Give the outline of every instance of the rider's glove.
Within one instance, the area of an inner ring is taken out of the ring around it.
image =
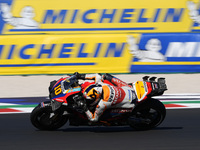
[[[85,74],[80,74],[77,72],[74,73],[74,74],[78,80],[79,79],[85,80]]]

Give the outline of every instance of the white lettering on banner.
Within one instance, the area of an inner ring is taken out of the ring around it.
[[[200,57],[200,42],[171,42],[168,47],[166,51],[166,52],[165,56],[168,57]]]

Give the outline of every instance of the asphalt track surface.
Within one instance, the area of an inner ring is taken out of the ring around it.
[[[139,150],[137,149],[146,150],[200,150],[200,109],[168,109],[166,118],[162,124],[158,127],[152,130],[146,131],[136,131],[127,126],[125,127],[74,127],[67,124],[58,130],[54,131],[40,131],[33,127],[31,123],[29,118],[30,114],[0,114],[0,150],[15,150],[13,149],[21,150],[65,150],[108,150],[125,150],[132,149]]]

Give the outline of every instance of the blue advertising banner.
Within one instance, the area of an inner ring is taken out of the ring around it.
[[[131,73],[153,72],[160,73],[176,73],[181,72],[185,73],[200,72],[200,33],[158,33],[150,34],[146,34],[141,34],[141,36],[137,38],[133,36],[129,35],[128,38],[128,47],[133,57],[130,69]]]

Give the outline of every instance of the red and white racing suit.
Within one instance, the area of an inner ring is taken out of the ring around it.
[[[89,120],[93,122],[97,122],[99,118],[103,113],[106,109],[111,108],[131,108],[133,109],[135,105],[134,102],[134,101],[136,98],[133,88],[126,83],[117,78],[113,77],[111,80],[111,83],[115,85],[116,86],[114,86],[104,83],[101,80],[102,78],[103,77],[98,74],[86,74],[85,77],[85,79],[91,79],[95,80],[96,83],[102,85],[102,93],[101,98],[99,102],[96,107],[95,112],[93,113],[88,110],[85,112]]]

